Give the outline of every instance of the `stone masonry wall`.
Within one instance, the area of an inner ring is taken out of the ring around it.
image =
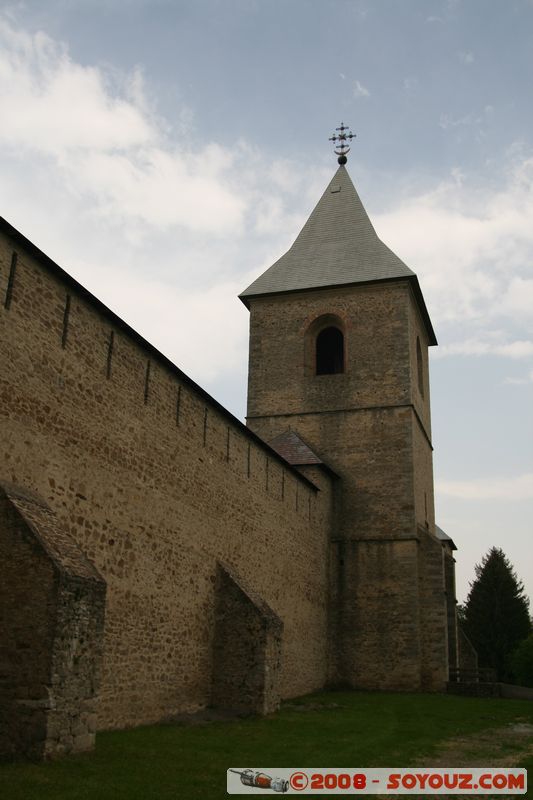
[[[419,529],[420,538],[418,552],[419,557],[420,613],[421,648],[421,688],[434,692],[444,690],[449,675],[448,660],[448,635],[447,602],[445,589],[444,552],[441,541],[424,529]]]
[[[217,577],[217,597],[214,639],[214,659],[212,701],[214,706],[238,712],[253,712],[263,714],[276,710],[279,706],[281,691],[282,644],[283,623],[275,613],[226,567],[219,565]]]
[[[455,561],[453,557],[453,551],[446,546],[444,549],[444,560],[445,580],[448,634],[448,645],[449,669],[457,669],[459,665],[458,640],[458,630],[456,590],[455,581]]]
[[[445,648],[441,653],[430,629],[436,623],[439,633],[446,622],[442,567],[433,567],[430,544],[420,539],[434,533],[432,453],[429,423],[429,381],[427,373],[427,341],[408,283],[399,281],[251,299],[248,425],[266,441],[292,427],[342,479],[335,500],[331,557],[332,641],[341,643],[331,662],[330,679],[368,688],[439,688],[448,663]],[[309,342],[321,318],[338,320],[344,331],[345,371],[340,374],[316,375],[310,367]],[[420,336],[424,367],[424,397],[415,397],[416,343],[416,336]],[[438,598],[429,608],[420,608],[433,590]]]
[[[427,438],[425,431],[420,422],[420,418],[413,414],[411,418],[412,422],[411,440],[412,444],[412,464],[414,496],[414,512],[417,526],[424,528],[433,535],[435,534],[435,519],[433,477],[433,454],[432,447]]]
[[[408,306],[411,301],[408,287],[401,282],[354,289],[327,290],[253,300],[251,309],[248,425],[267,441],[292,426],[342,478],[343,490],[336,522],[336,536],[372,538],[413,535],[416,528],[413,489],[413,449],[411,421]],[[305,374],[304,357],[307,331],[316,319],[332,313],[344,321],[346,369],[343,374],[323,375]]]
[[[410,404],[409,305],[412,301],[409,287],[401,281],[364,286],[303,292],[251,300],[248,404],[248,420],[279,414],[327,412],[342,409],[385,407]],[[341,321],[345,330],[345,356],[346,368],[344,374],[318,376],[306,366],[306,338],[317,319],[324,315],[333,315]]]
[[[412,420],[413,424],[413,456],[415,515],[417,525],[427,528],[431,533],[435,533],[434,489],[431,432],[428,337],[416,304],[412,301],[409,305],[409,346],[410,368],[410,391],[413,410]],[[417,368],[417,337],[421,345],[423,380],[423,394],[419,391]]]
[[[53,645],[53,623],[55,579],[53,565],[32,542],[19,534],[20,521],[5,496],[0,496],[0,562],[2,566],[2,579],[0,583],[1,658],[0,665],[0,750],[1,758],[10,758],[20,753],[37,759],[42,753],[46,735],[48,702],[47,691],[50,681],[50,655]]]
[[[198,709],[210,702],[213,671],[213,640],[218,559],[236,571],[283,621],[281,694],[287,698],[320,688],[326,680],[328,533],[331,497],[328,485],[318,491],[183,374],[54,266],[18,240],[0,239],[0,472],[6,479],[39,492],[108,583],[103,671],[98,706],[98,727],[107,728],[150,723],[176,713]],[[13,251],[18,253],[15,273],[10,280]]]
[[[27,757],[37,759],[90,749],[94,744],[96,725],[95,700],[99,682],[103,640],[105,596],[105,584],[41,499],[16,487],[3,485],[0,489],[0,562],[2,566],[0,591],[0,758]]]
[[[417,582],[417,541],[412,539],[385,542],[375,541],[339,540],[334,546],[332,565],[334,583],[338,588],[333,601],[333,621],[336,631],[337,650],[331,678],[333,683],[347,684],[360,689],[411,690],[420,688],[420,665],[419,598]]]
[[[421,425],[429,439],[431,439],[431,418],[430,395],[429,362],[429,339],[420,312],[412,294],[411,301],[408,305],[409,343],[410,385],[410,399],[420,419]],[[418,336],[421,346],[423,381],[423,395],[419,392],[418,382],[416,341]]]

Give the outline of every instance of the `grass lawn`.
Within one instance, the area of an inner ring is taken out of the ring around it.
[[[0,800],[185,800],[197,798],[208,800],[226,797],[226,768],[237,765],[253,767],[399,767],[417,764],[422,758],[428,765],[442,742],[453,737],[471,735],[518,721],[533,724],[533,703],[528,701],[464,698],[448,695],[392,694],[348,692],[323,692],[286,703],[280,712],[270,717],[192,725],[181,724],[153,726],[118,732],[105,732],[97,735],[96,752],[45,764],[0,764]],[[533,754],[520,764],[529,768],[533,780]],[[493,766],[478,759],[476,766]]]

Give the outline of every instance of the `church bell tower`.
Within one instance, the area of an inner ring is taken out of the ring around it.
[[[335,138],[340,165],[290,250],[239,295],[250,311],[250,339],[247,425],[268,443],[290,431],[297,434],[338,476],[334,525],[330,537],[330,682],[368,689],[442,690],[447,678],[446,604],[442,548],[435,531],[428,360],[428,347],[438,344],[416,275],[378,238],[345,166],[349,135],[343,124]]]

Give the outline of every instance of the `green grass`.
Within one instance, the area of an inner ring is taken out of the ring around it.
[[[237,765],[256,767],[398,767],[412,765],[438,751],[439,743],[452,737],[473,734],[520,720],[533,724],[533,703],[525,701],[489,700],[442,695],[324,692],[287,703],[278,714],[262,719],[248,719],[199,725],[162,725],[98,734],[96,752],[45,764],[16,763],[0,765],[0,799],[5,800],[182,800],[226,798],[226,768]],[[521,765],[533,769],[533,758]]]

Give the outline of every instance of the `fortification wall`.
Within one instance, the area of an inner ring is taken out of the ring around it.
[[[103,671],[98,707],[98,727],[107,728],[147,723],[209,704],[212,695],[214,632],[218,560],[230,565],[283,622],[281,694],[287,698],[322,687],[327,675],[327,571],[331,497],[328,484],[319,492],[184,375],[106,309],[17,238],[0,237],[0,477],[40,493],[108,583]]]

